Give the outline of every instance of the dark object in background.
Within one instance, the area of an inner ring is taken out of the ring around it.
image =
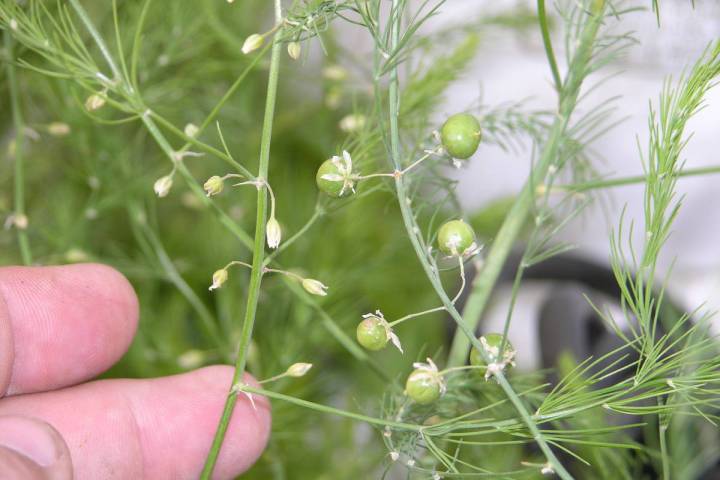
[[[614,303],[619,306],[621,291],[610,267],[574,254],[561,254],[526,269],[524,279],[533,281],[550,282],[555,284],[540,307],[537,332],[540,349],[541,368],[554,372],[561,354],[568,353],[578,362],[590,357],[599,358],[623,346],[624,342],[608,327],[593,308],[588,299],[600,308]],[[590,372],[595,373],[625,355],[623,360],[616,365],[617,370],[636,361],[638,356],[634,349],[626,348],[620,350],[597,364]],[[522,255],[517,252],[509,258],[500,274],[496,287],[511,285]],[[629,368],[615,375],[597,382],[597,388],[608,386],[632,375],[633,369]],[[698,480],[720,480],[720,462],[702,475]],[[617,415],[614,420],[616,425],[642,422],[641,417],[628,415]],[[644,442],[642,429],[637,427],[625,431],[639,442]],[[666,292],[663,302],[673,310],[682,311]],[[472,266],[467,271],[468,284],[471,285],[476,272]],[[565,463],[572,465],[574,458],[559,452]],[[552,384],[556,384],[558,380],[556,373],[550,373],[547,380]],[[458,300],[458,308],[462,310],[467,296],[467,292]],[[652,465],[646,464],[642,470],[653,477]],[[478,322],[477,336],[482,334],[482,322]],[[663,326],[658,324],[658,337],[664,334]],[[451,334],[455,329],[454,323],[450,322]]]

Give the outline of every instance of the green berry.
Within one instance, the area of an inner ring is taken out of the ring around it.
[[[453,158],[460,159],[466,159],[473,155],[478,148],[481,138],[481,128],[479,122],[473,115],[466,113],[451,115],[441,128],[441,138],[442,144],[445,149]]]
[[[358,342],[364,347],[369,350],[376,351],[383,349],[386,345],[388,341],[386,329],[379,317],[371,316],[359,323],[357,329],[356,334]]]
[[[405,390],[407,395],[418,404],[425,405],[435,402],[440,397],[442,390],[442,381],[438,373],[423,368],[420,368],[413,371],[409,376],[406,382],[406,386]]]
[[[347,196],[353,193],[352,190],[353,183],[345,180],[346,173],[342,171],[340,167],[331,159],[327,159],[319,168],[316,175],[316,182],[319,189],[328,195],[332,197],[338,198]],[[336,179],[321,178],[324,176],[334,176]]]
[[[440,228],[438,232],[438,246],[441,252],[450,256],[461,256],[467,249],[471,247],[475,240],[472,228],[462,220],[454,220],[445,223]]]
[[[491,333],[478,338],[483,345],[491,363],[511,364],[516,352],[512,344],[508,341],[505,342],[502,358],[499,357],[499,351],[503,338],[502,334],[495,333]],[[470,354],[470,361],[471,365],[482,367],[481,372],[484,373],[487,364],[478,350],[473,348]]]

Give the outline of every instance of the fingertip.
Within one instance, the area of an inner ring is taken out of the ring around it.
[[[120,273],[109,267],[98,264],[76,264],[64,266],[42,267],[12,267],[0,268],[0,293],[6,305],[6,316],[0,310],[0,330],[9,331],[14,343],[11,377],[6,392],[10,394],[28,393],[52,389],[80,382],[97,375],[115,363],[128,348],[137,329],[138,317],[138,302],[132,286]],[[0,374],[3,367],[4,358],[0,358]],[[3,326],[3,316],[8,319]]]

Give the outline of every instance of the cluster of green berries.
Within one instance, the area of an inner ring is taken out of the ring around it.
[[[473,115],[463,113],[450,116],[442,127],[440,133],[440,141],[445,152],[455,159],[467,159],[475,153],[481,140],[481,130],[479,122]],[[356,184],[363,177],[353,172],[352,157],[345,150],[341,156],[334,156],[321,164],[316,175],[316,184],[321,191],[334,198],[341,198],[355,193]],[[407,378],[405,390],[408,397],[418,404],[424,405],[433,403],[445,393],[446,388],[443,376],[431,359],[427,358],[427,363],[415,363],[413,372]],[[390,341],[402,352],[399,339],[381,313],[377,311],[373,314],[363,315],[363,320],[358,324],[356,332],[357,341],[365,348],[372,351],[383,350]],[[461,257],[473,251],[475,246],[475,235],[471,227],[462,220],[451,220],[442,225],[437,234],[438,249],[445,255],[453,257]]]
[[[446,385],[443,376],[431,359],[427,358],[427,363],[413,363],[414,369],[408,377],[406,382],[405,391],[406,395],[416,403],[422,405],[431,404],[440,398],[446,391]],[[509,341],[505,342],[502,353],[500,351],[503,341],[503,335],[496,333],[492,333],[478,338],[483,347],[485,355],[490,362],[485,361],[482,355],[477,349],[473,348],[470,355],[470,363],[484,373],[486,381],[492,375],[504,370],[507,366],[514,366],[515,350]]]
[[[463,160],[468,158],[476,152],[481,141],[482,133],[480,123],[476,117],[468,113],[461,113],[450,116],[443,125],[439,133],[443,149],[453,158],[457,160]],[[355,193],[355,186],[361,177],[352,171],[352,160],[348,152],[344,151],[342,157],[334,156],[321,164],[316,175],[316,184],[321,191],[334,198],[341,198]]]

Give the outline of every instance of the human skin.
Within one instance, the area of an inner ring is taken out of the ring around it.
[[[218,423],[233,373],[230,366],[213,366],[178,375],[152,379],[121,379],[89,381],[116,363],[130,345],[138,325],[138,300],[132,288],[122,274],[98,263],[51,267],[0,267],[0,480],[71,479],[190,479],[198,477]],[[247,470],[257,459],[266,445],[270,427],[269,403],[262,397],[254,397],[255,408],[246,396],[240,396],[212,478],[230,479]],[[252,384],[255,380],[248,376],[243,380]]]

